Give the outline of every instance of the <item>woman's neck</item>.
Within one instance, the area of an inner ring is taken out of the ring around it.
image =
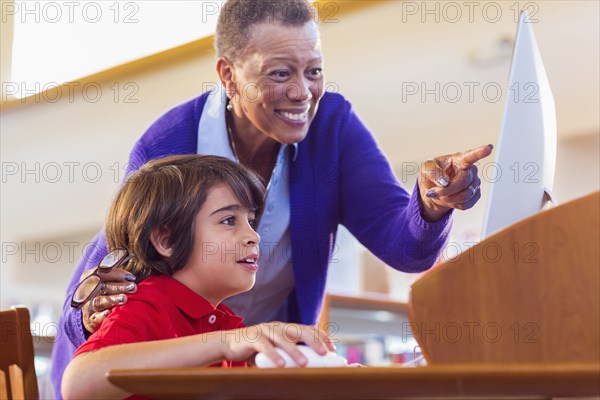
[[[229,131],[231,146],[235,156],[241,164],[252,169],[264,179],[265,184],[269,182],[274,167],[276,162],[280,146],[279,143],[265,135],[248,122],[244,124],[231,113],[227,120]]]

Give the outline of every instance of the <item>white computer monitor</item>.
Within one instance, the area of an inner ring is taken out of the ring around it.
[[[486,166],[487,177],[491,184],[482,233],[482,239],[500,230],[540,211],[545,205],[547,196],[552,190],[555,170],[557,142],[555,106],[549,83],[537,45],[533,30],[533,25],[526,12],[522,11],[520,16],[514,45],[503,120],[499,138],[496,147],[496,158],[493,166]]]

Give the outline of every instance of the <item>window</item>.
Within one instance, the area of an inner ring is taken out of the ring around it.
[[[213,34],[220,9],[224,1],[26,1],[2,2],[3,19],[13,16],[14,34],[11,83],[18,88],[14,96],[21,98],[76,79]]]

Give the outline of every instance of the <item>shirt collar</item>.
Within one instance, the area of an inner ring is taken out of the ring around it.
[[[237,319],[240,324],[243,320],[243,318],[234,314],[229,308],[222,304],[215,307],[208,301],[182,283],[169,276],[163,275],[152,275],[144,281],[150,284],[159,286],[159,290],[168,298],[172,300],[176,307],[190,318],[195,319],[200,319],[216,311],[222,313],[230,319]]]
[[[222,156],[234,161],[236,160],[230,145],[225,120],[225,106],[227,99],[224,88],[220,86],[221,87],[210,92],[201,115],[200,122],[198,128],[198,137],[197,154],[206,154]],[[298,142],[290,145],[283,145],[292,147],[292,161],[296,161],[298,150]]]
[[[295,162],[297,158],[298,152],[298,143],[294,143],[291,145],[287,145],[292,147],[290,148],[294,149],[292,151],[292,156],[291,158],[293,162]]]

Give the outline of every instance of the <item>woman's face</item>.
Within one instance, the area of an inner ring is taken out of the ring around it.
[[[306,136],[310,124],[316,114],[318,103],[323,93],[324,79],[322,69],[323,62],[317,25],[311,21],[300,27],[286,26],[276,23],[262,23],[251,28],[251,35],[247,52],[241,58],[233,63],[232,77],[234,92],[233,102],[238,132],[257,130],[278,142],[288,144],[300,142]]]

